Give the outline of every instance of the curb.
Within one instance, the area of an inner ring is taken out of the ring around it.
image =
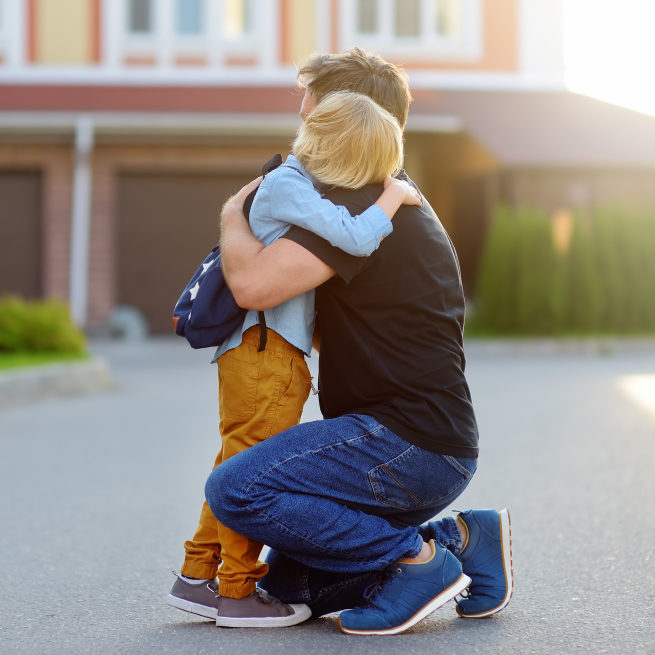
[[[464,349],[467,354],[498,356],[577,356],[610,357],[614,355],[637,354],[655,354],[655,338],[649,336],[645,337],[630,337],[622,338],[618,337],[556,338],[529,338],[523,339],[464,337]]]
[[[109,366],[105,360],[101,358],[95,357],[87,361],[29,367],[16,370],[11,370],[0,373],[0,407],[22,404],[53,397],[96,392],[106,390],[113,386]]]

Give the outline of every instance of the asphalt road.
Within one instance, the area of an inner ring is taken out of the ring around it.
[[[193,352],[180,340],[159,340],[140,344],[98,343],[93,349],[109,360],[117,386],[111,391],[0,409],[0,653],[118,653],[261,654],[350,653],[654,653],[655,583],[655,343],[563,348],[549,344],[468,344],[469,378],[481,430],[481,458],[478,472],[456,508],[508,506],[512,515],[516,589],[506,611],[486,620],[460,620],[451,602],[410,631],[396,637],[359,637],[340,634],[333,618],[315,619],[294,628],[271,630],[224,629],[168,607],[164,601],[174,579],[170,571],[181,564],[183,542],[194,530],[206,477],[217,450],[216,378],[205,352]],[[310,399],[305,417],[317,418],[317,403]]]

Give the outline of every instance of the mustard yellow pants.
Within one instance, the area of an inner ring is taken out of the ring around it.
[[[264,351],[258,353],[259,337],[259,326],[253,326],[244,333],[241,345],[218,358],[220,429],[222,445],[215,461],[214,468],[241,451],[299,423],[304,403],[309,395],[310,377],[303,353],[272,330],[267,330],[267,343]],[[183,576],[212,579],[218,574],[220,594],[225,597],[242,598],[253,592],[257,581],[267,573],[268,566],[258,559],[263,545],[237,533],[218,522],[205,501],[202,508],[198,527],[192,539],[185,542],[185,560],[181,570]]]

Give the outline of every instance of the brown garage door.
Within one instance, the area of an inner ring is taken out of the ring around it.
[[[28,298],[38,298],[42,296],[41,273],[41,176],[40,172],[8,171],[0,171],[0,295],[15,294]]]
[[[172,309],[186,283],[209,250],[218,241],[217,221],[219,209],[226,198],[255,176],[228,176],[157,174],[130,174],[119,175],[117,228],[118,268],[118,304],[132,306],[141,311],[147,320],[151,333],[172,333]]]

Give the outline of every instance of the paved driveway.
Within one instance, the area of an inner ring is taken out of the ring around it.
[[[308,653],[654,653],[655,517],[655,349],[654,344],[560,348],[547,344],[469,344],[469,373],[482,436],[480,470],[456,507],[507,505],[512,512],[516,590],[510,606],[496,617],[479,621],[458,619],[451,603],[406,634],[395,637],[351,637],[340,634],[333,618],[318,619],[290,629],[268,630],[221,629],[168,607],[164,601],[182,557],[182,541],[193,533],[204,482],[217,449],[216,378],[205,352],[193,352],[180,340],[154,340],[141,345],[98,343],[93,348],[110,361],[116,385],[110,392],[52,400],[0,410],[0,561],[3,578],[0,600],[0,653],[241,653],[298,655]],[[306,419],[318,416],[315,398],[306,407]]]

